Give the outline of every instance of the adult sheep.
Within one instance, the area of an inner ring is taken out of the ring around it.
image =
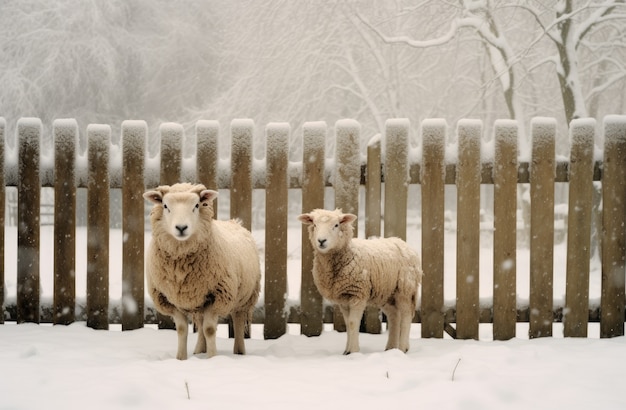
[[[406,353],[409,348],[409,333],[416,306],[417,290],[421,282],[422,274],[420,258],[405,242],[398,238],[353,239],[353,223],[357,217],[352,214],[344,214],[338,209],[334,211],[317,209],[307,214],[302,214],[298,218],[301,222],[308,225],[309,238],[314,249],[313,279],[322,296],[339,306],[347,326],[347,342],[344,355],[360,351],[358,336],[361,319],[367,304],[382,308],[388,319],[388,338],[386,350],[397,348]]]
[[[216,331],[219,317],[232,315],[234,330],[234,354],[245,354],[244,336],[246,323],[250,318],[259,294],[261,273],[257,248],[252,236],[238,221],[221,221],[213,219],[213,201],[219,193],[199,184],[180,183],[169,186],[165,185],[144,193],[144,198],[154,204],[150,216],[152,228],[152,238],[148,252],[146,271],[148,290],[157,310],[163,314],[173,317],[178,335],[177,359],[182,360],[187,358],[188,321],[190,316],[198,329],[198,338],[194,354],[206,352],[209,358],[216,354]]]

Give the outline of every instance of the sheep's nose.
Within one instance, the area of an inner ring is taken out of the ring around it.
[[[320,248],[324,248],[325,246],[325,244],[327,240],[325,239],[318,239],[318,245]]]
[[[181,236],[184,235],[186,230],[187,230],[188,226],[186,225],[177,225],[175,226]]]

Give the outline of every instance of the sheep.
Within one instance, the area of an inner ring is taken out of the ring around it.
[[[379,307],[386,314],[388,322],[388,340],[385,350],[397,348],[406,353],[409,349],[409,332],[417,301],[417,292],[422,276],[421,262],[419,256],[405,242],[398,238],[383,238],[361,239],[353,238],[353,223],[357,217],[349,213],[345,214],[339,209],[332,211],[321,209],[317,209],[301,215],[297,218],[308,227],[309,238],[314,249],[313,278],[316,286],[324,298],[339,306],[347,327],[347,342],[344,355],[360,351],[358,333],[362,316],[367,304]]]
[[[226,221],[215,220],[212,202],[219,194],[200,184],[178,183],[171,186],[164,185],[144,193],[144,198],[154,204],[150,214],[152,237],[147,255],[146,272],[148,290],[157,310],[174,318],[178,337],[177,359],[185,360],[187,356],[188,321],[190,317],[199,330],[194,354],[206,353],[209,358],[216,354],[216,331],[219,318],[231,314],[234,328],[234,354],[245,354],[244,335],[246,327],[259,296],[261,272],[257,248],[251,233],[236,220]]]

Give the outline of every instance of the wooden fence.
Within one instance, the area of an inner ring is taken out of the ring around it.
[[[299,306],[286,308],[288,188],[301,190],[303,211],[324,206],[325,187],[334,187],[335,205],[355,214],[359,209],[359,185],[365,185],[365,235],[407,236],[407,210],[417,205],[407,199],[408,184],[421,184],[422,252],[424,275],[420,307],[415,316],[423,337],[442,338],[445,331],[458,338],[478,338],[479,323],[493,323],[493,339],[504,340],[515,337],[516,322],[529,322],[529,337],[551,336],[553,322],[563,320],[565,336],[587,337],[588,321],[599,321],[601,337],[623,336],[625,316],[626,196],[626,116],[607,116],[602,123],[603,157],[595,157],[596,125],[592,119],[574,120],[570,127],[571,154],[569,161],[555,159],[556,120],[537,117],[531,121],[531,160],[518,161],[518,125],[512,120],[495,121],[493,159],[483,160],[482,122],[464,119],[457,124],[458,157],[446,160],[447,123],[443,120],[424,120],[419,129],[421,153],[418,159],[409,156],[409,120],[388,119],[384,136],[368,144],[366,160],[362,162],[360,124],[348,119],[335,123],[335,158],[329,161],[325,152],[328,129],[324,122],[308,122],[302,126],[302,162],[288,162],[291,127],[280,122],[266,125],[266,166],[261,170],[252,155],[255,126],[251,120],[235,120],[230,124],[231,156],[227,170],[218,154],[218,143],[225,140],[216,121],[199,121],[195,128],[196,155],[191,178],[213,188],[230,189],[230,216],[240,218],[246,227],[252,227],[252,189],[266,189],[266,233],[265,264],[264,305],[257,307],[253,321],[264,324],[265,338],[276,338],[285,333],[287,321],[300,323],[303,335],[319,335],[325,322],[343,323],[321,299],[311,279],[312,251],[304,231],[302,237],[302,286]],[[148,323],[167,324],[144,299],[144,202],[141,196],[146,187],[174,183],[184,177],[183,127],[174,123],[161,125],[160,173],[149,172],[146,156],[147,124],[142,121],[124,121],[121,128],[121,165],[113,164],[110,126],[93,124],[87,127],[88,154],[84,172],[77,172],[78,125],[74,120],[56,120],[52,128],[55,154],[53,172],[44,172],[41,162],[42,123],[30,118],[17,121],[17,166],[5,164],[5,121],[0,118],[0,179],[0,209],[4,209],[5,186],[17,186],[18,203],[17,303],[4,303],[4,230],[0,239],[0,321],[67,323],[84,319],[91,328],[106,329],[110,323],[121,323],[123,330],[137,329]],[[493,305],[481,306],[479,299],[480,184],[494,184]],[[52,306],[40,304],[40,187],[54,187],[54,295]],[[556,182],[569,183],[565,306],[553,306],[554,203]],[[530,297],[527,306],[519,306],[516,299],[517,195],[519,183],[530,185]],[[112,188],[122,190],[123,227],[122,306],[109,306],[109,195]],[[444,185],[457,184],[457,293],[455,306],[444,305]],[[602,285],[600,306],[591,309],[589,302],[592,197],[593,181],[601,181],[602,203]],[[76,188],[87,188],[87,304],[77,308],[75,287],[76,218]],[[378,312],[369,309],[364,322],[367,331],[380,332]]]

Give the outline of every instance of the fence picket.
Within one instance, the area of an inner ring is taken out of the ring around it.
[[[333,186],[335,190],[335,207],[341,209],[345,213],[350,213],[358,215],[359,193],[361,169],[360,166],[360,124],[353,120],[338,120],[335,125],[336,135],[336,156]],[[340,331],[346,331],[346,326],[340,311],[335,305],[333,316],[335,330]],[[354,223],[354,236],[358,237],[358,223]]]
[[[457,273],[456,278],[457,284],[456,291],[457,339],[478,339],[480,313],[479,296],[479,286],[480,222],[481,138],[482,124],[479,120],[461,120],[458,125],[457,199]]]
[[[87,206],[87,289],[87,326],[96,329],[108,329],[109,325],[108,309],[109,305],[109,201],[110,196],[109,191],[110,181],[108,169],[109,165],[109,149],[111,137],[111,128],[107,125],[98,125],[92,124],[87,127],[89,176],[88,181]]]
[[[444,300],[443,286],[444,280],[444,201],[445,167],[445,146],[447,125],[445,120],[435,120],[422,121],[422,138],[423,154],[421,171],[422,191],[422,262],[424,274],[422,285],[422,304],[421,317],[422,321],[421,334],[423,338],[443,338],[444,316],[443,312]]]
[[[265,306],[264,339],[276,339],[286,333],[287,325],[285,306],[287,290],[287,252],[288,198],[288,155],[289,149],[290,127],[288,123],[269,123],[266,128],[266,147],[267,151],[266,160],[266,210],[265,243],[271,245],[265,249]]]
[[[23,118],[18,120],[17,127],[19,150],[18,207],[18,244],[17,267],[17,322],[40,322],[40,200],[41,196],[40,185],[40,149],[42,129],[41,120],[32,118]]]
[[[573,120],[570,126],[570,138],[571,144],[568,219],[566,281],[566,295],[563,318],[564,330],[564,336],[587,337],[587,329],[589,314],[589,288],[591,233],[591,216],[593,201],[593,165],[595,121],[583,120]]]
[[[325,167],[325,147],[327,128],[325,122],[308,122],[303,125],[302,151],[303,155],[302,186],[302,212],[307,213],[314,209],[324,207]],[[314,252],[308,236],[307,228],[302,228],[302,260],[300,301],[301,305],[301,334],[308,336],[317,336],[321,334],[323,327],[323,299],[313,281],[312,273]]]
[[[367,145],[367,159],[365,188],[366,192],[365,209],[365,238],[381,237],[381,150],[381,139],[379,134]],[[364,318],[363,331],[372,334],[378,334],[382,332],[382,325],[380,317],[380,309],[370,306],[365,309]]]
[[[602,273],[600,337],[624,336],[625,306],[626,232],[624,228],[626,224],[626,116],[607,116],[604,120],[605,143],[604,148],[603,189],[602,197],[603,201]]]
[[[53,131],[55,150],[55,171],[54,229],[54,282],[53,323],[58,324],[69,324],[75,321],[76,287],[75,275],[76,235],[76,198],[75,167],[76,143],[78,139],[78,125],[76,121],[72,120],[55,120],[53,124]]]
[[[218,190],[218,182],[217,169],[219,157],[219,121],[213,121],[201,120],[196,123],[196,145],[197,143],[196,158],[197,182],[203,184],[209,189]],[[216,198],[213,203],[214,216],[217,217],[219,198]]]
[[[409,123],[408,119],[397,119],[393,120],[387,120],[385,127],[385,168],[384,233],[385,237],[396,237],[406,240],[407,205],[409,172],[408,169],[408,145]]]
[[[551,118],[536,118],[531,121],[532,155],[532,165],[530,169],[531,219],[530,233],[531,237],[530,250],[530,286],[529,309],[530,313],[529,338],[546,337],[552,335],[553,311],[553,281],[554,225],[555,139],[556,131],[556,121]]]
[[[252,120],[233,120],[231,123],[231,141],[232,145],[231,152],[231,174],[232,178],[231,183],[230,202],[231,206],[230,213],[231,218],[241,220],[243,225],[246,229],[251,230],[252,222],[252,167],[253,157],[252,150],[253,144],[254,124]]]
[[[518,131],[517,121],[509,120],[498,120],[495,124],[495,148],[493,169],[494,197],[494,222],[493,245],[494,255],[493,310],[493,334],[494,340],[508,340],[515,337],[517,317],[516,294],[516,274],[517,266],[516,237],[517,187],[518,166],[517,161]]]
[[[144,309],[144,200],[142,195],[145,190],[144,181],[144,170],[147,124],[143,121],[137,121],[127,120],[122,123],[123,180],[122,189],[122,201],[123,217],[122,228],[124,233],[122,271],[123,288],[122,293],[122,330],[131,330],[143,327]]]
[[[5,279],[5,237],[4,228],[0,230],[0,324],[4,324],[5,286],[4,288]],[[5,227],[5,184],[4,171],[0,173],[0,226]],[[0,117],[0,169],[4,170],[5,168],[4,154],[5,136],[6,120],[2,117]]]
[[[160,170],[159,185],[172,185],[181,182],[182,166],[182,143],[184,136],[184,131],[182,125],[174,123],[163,123],[159,129],[161,138],[160,145]],[[156,312],[157,322],[159,329],[174,329],[175,325],[173,319],[169,316]]]

